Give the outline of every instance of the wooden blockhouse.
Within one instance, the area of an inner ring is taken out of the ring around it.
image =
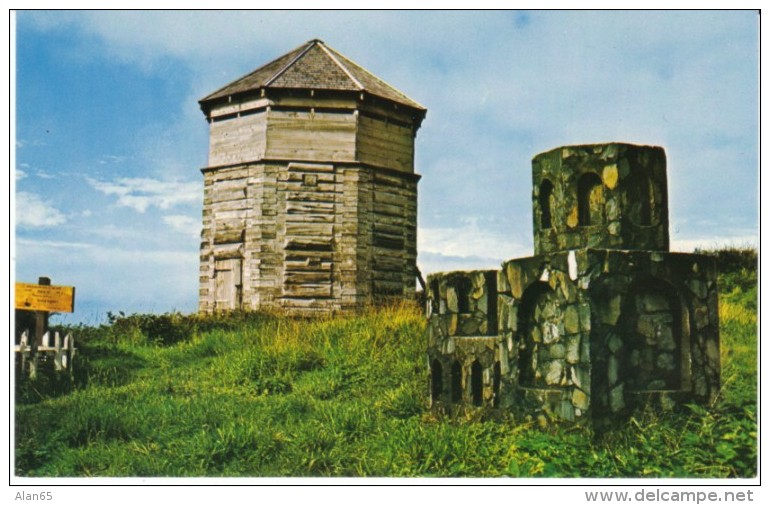
[[[417,175],[414,169],[414,140],[427,109],[318,40],[312,40],[200,100],[200,106],[210,125],[209,165],[202,169],[204,180],[203,227],[200,254],[199,311],[279,309],[289,314],[306,315],[352,310],[391,296],[409,296],[415,289],[416,255]]]

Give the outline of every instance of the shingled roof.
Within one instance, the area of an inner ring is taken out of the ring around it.
[[[314,39],[227,85],[200,100],[201,105],[227,97],[261,89],[301,89],[351,91],[363,92],[423,111],[424,107],[328,46],[322,40]]]

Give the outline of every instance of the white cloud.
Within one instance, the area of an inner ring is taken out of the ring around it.
[[[20,180],[25,178],[27,175],[24,171],[18,168],[15,170],[15,174],[16,180]]]
[[[40,228],[49,227],[60,225],[66,222],[66,216],[56,208],[43,201],[39,195],[27,192],[18,192],[16,195],[16,224],[20,227]]]
[[[163,312],[175,309],[185,312],[194,311],[196,307],[198,258],[197,251],[141,248],[123,248],[92,243],[40,240],[19,238],[16,274],[18,279],[36,279],[42,272],[56,284],[73,285],[77,290],[75,313],[68,317],[69,322],[83,321],[98,322],[103,320],[105,311],[146,312]]]
[[[480,228],[476,221],[472,220],[457,227],[418,228],[418,262],[423,275],[438,271],[461,269],[471,269],[496,268],[503,260],[511,258],[532,255],[531,245],[519,243],[510,236],[503,233]]]
[[[22,238],[17,238],[17,244],[21,246],[37,249],[43,248],[48,249],[91,249],[96,247],[94,244],[81,242],[77,242],[54,240],[45,240]]]
[[[186,215],[168,215],[163,217],[163,221],[170,226],[176,231],[189,236],[198,237],[200,236],[201,224],[200,220],[191,217]]]
[[[150,207],[155,207],[166,210],[177,205],[195,203],[199,201],[202,195],[200,184],[196,182],[174,181],[164,181],[148,178],[121,178],[112,182],[108,182],[87,178],[89,184],[97,190],[107,195],[117,195],[117,205],[131,208],[143,214]]]
[[[126,157],[124,156],[108,155],[104,155],[99,161],[98,163],[103,165],[112,164],[120,164],[126,161]]]

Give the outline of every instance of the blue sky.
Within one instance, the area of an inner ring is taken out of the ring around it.
[[[196,309],[202,178],[199,169],[207,165],[208,127],[196,100],[312,38],[318,38],[429,108],[417,138],[416,169],[423,176],[419,188],[418,263],[424,273],[459,268],[495,267],[505,258],[532,255],[530,159],[536,154],[561,145],[615,141],[660,145],[667,151],[672,249],[688,251],[697,246],[758,244],[759,18],[753,11],[409,12],[263,12],[77,12],[19,12],[16,17],[15,269],[17,281],[35,282],[40,274],[50,276],[54,283],[77,286],[76,314],[56,316],[59,322],[100,322],[106,312],[191,312]]]

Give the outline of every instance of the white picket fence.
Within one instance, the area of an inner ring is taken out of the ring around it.
[[[40,360],[50,361],[52,359],[55,371],[71,371],[73,358],[75,353],[74,338],[71,334],[68,334],[62,339],[58,331],[53,334],[53,345],[51,345],[51,333],[47,332],[43,335],[42,342],[35,350],[29,342],[29,331],[25,330],[21,336],[19,345],[15,345],[15,350],[21,357],[21,364],[22,372],[28,372],[31,378],[36,377]]]

